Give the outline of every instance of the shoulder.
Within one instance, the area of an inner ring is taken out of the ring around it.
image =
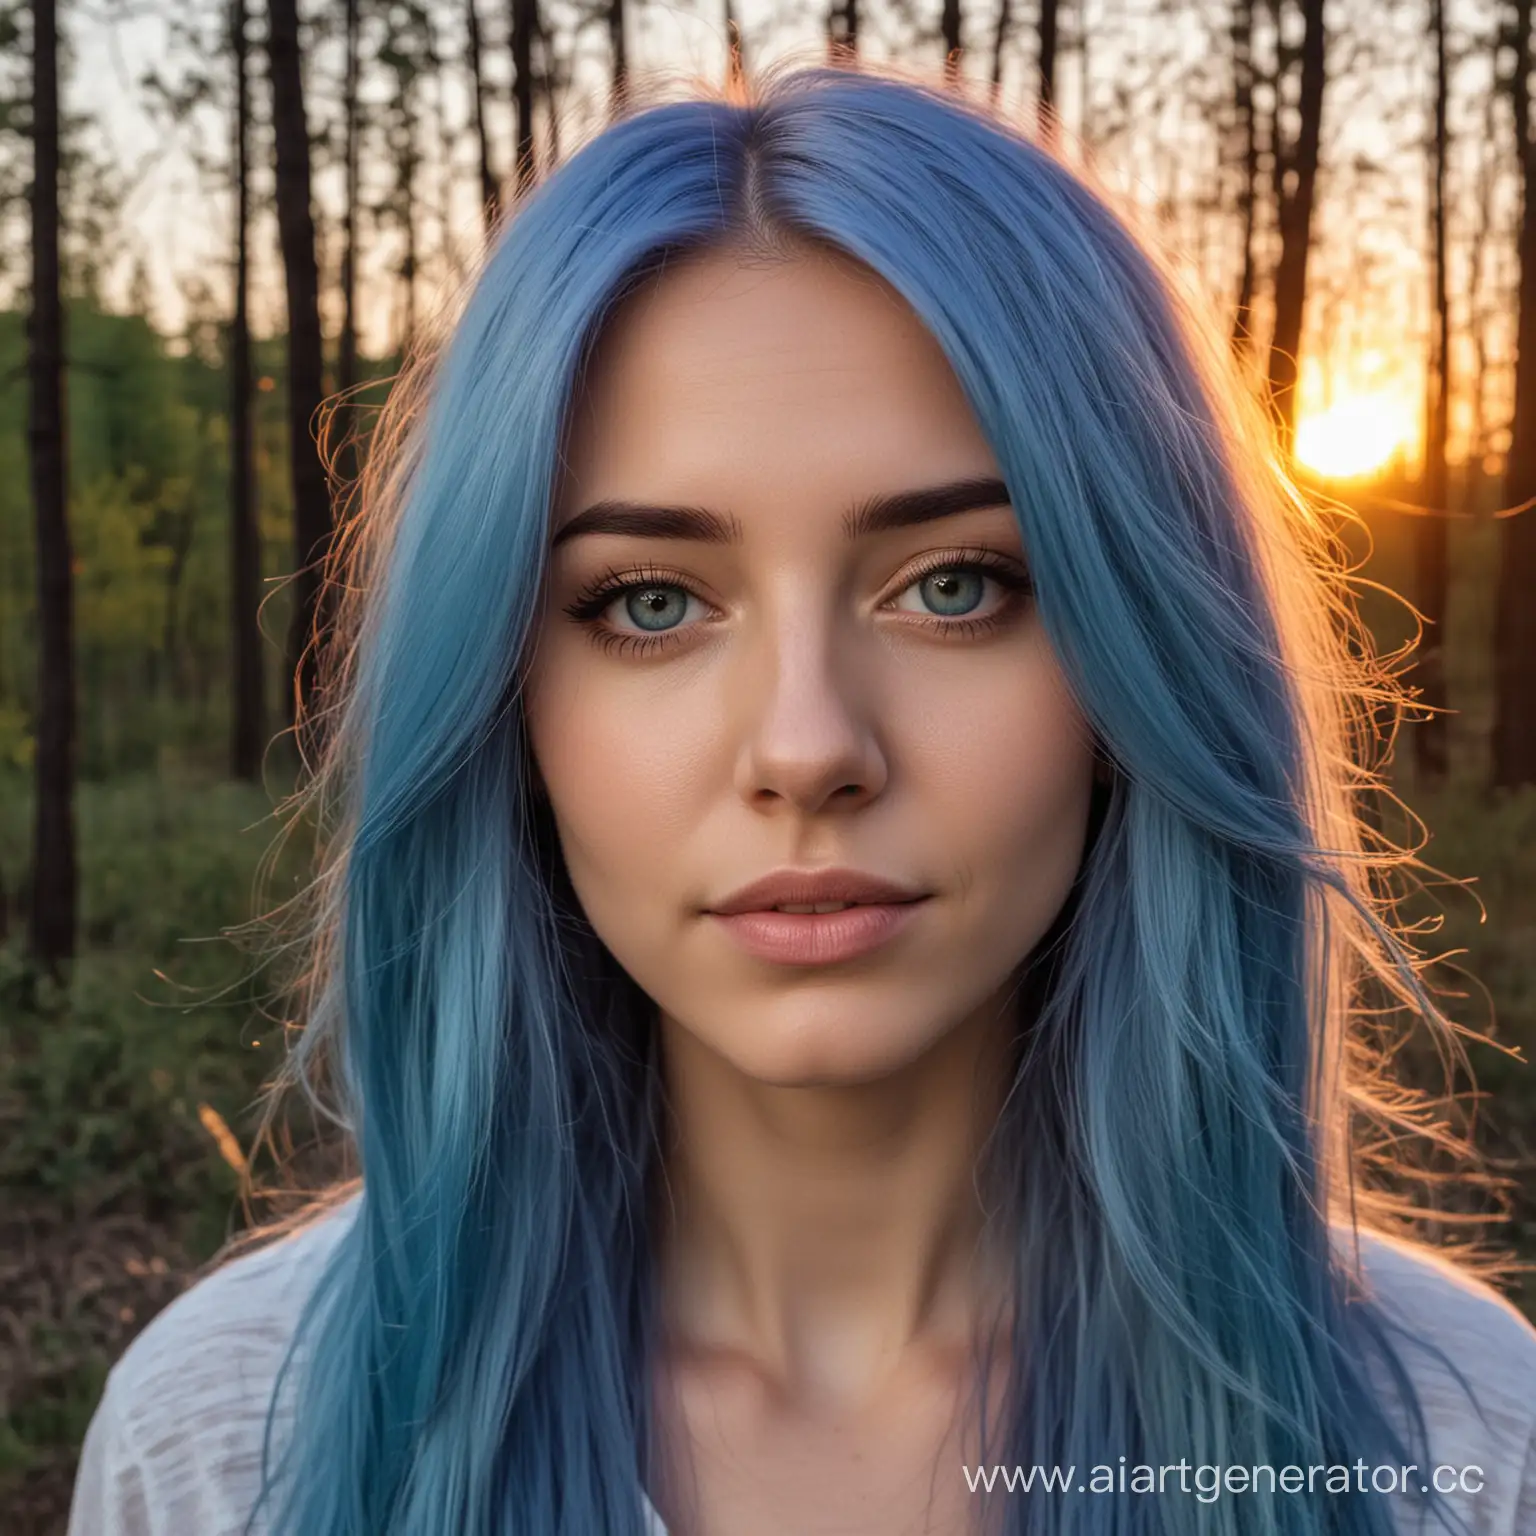
[[[1473,1516],[1475,1530],[1497,1536],[1536,1531],[1536,1327],[1503,1296],[1442,1253],[1381,1234],[1359,1232],[1359,1275],[1367,1295],[1390,1327],[1392,1340],[1423,1408],[1430,1452],[1437,1466],[1475,1469],[1465,1481],[1484,1485],[1463,1512]],[[1354,1249],[1350,1233],[1337,1234],[1346,1263],[1352,1263]]]
[[[351,1225],[357,1205],[353,1199],[290,1235],[227,1262],[188,1289],[146,1325],[112,1369],[82,1447],[71,1517],[70,1536],[151,1536],[187,1530],[218,1536],[242,1530],[259,1485],[262,1446],[273,1389],[306,1302],[340,1238]]]
[[[1536,1327],[1502,1295],[1444,1254],[1380,1234],[1363,1231],[1359,1234],[1361,1271],[1369,1295],[1409,1339],[1440,1348],[1452,1358],[1491,1401],[1536,1422]]]
[[[304,1304],[356,1209],[351,1202],[289,1235],[230,1260],[204,1277],[159,1313],[136,1337],[109,1375],[108,1391],[120,1413],[131,1422],[186,1412],[189,1398],[201,1404],[243,1396],[251,1388],[267,1391],[290,1341]]]

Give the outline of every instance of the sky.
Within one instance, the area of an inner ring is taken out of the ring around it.
[[[1317,215],[1303,398],[1314,413],[1364,392],[1392,400],[1399,417],[1415,426],[1423,391],[1422,346],[1429,315],[1424,256],[1427,188],[1421,144],[1427,123],[1429,58],[1418,4],[1335,0],[1329,11],[1336,66],[1324,114],[1327,170]],[[1230,302],[1236,259],[1230,212],[1193,206],[1217,151],[1197,98],[1226,92],[1222,71],[1205,67],[1229,8],[1225,0],[1186,0],[1171,21],[1158,0],[1065,0],[1059,97],[1072,159],[1084,154],[1074,135],[1087,124],[1096,174],[1154,215],[1159,202],[1178,209],[1159,229],[1182,262],[1197,300],[1218,312]],[[138,82],[147,70],[179,68],[166,11],[213,34],[221,0],[95,0],[105,13],[66,12],[77,61],[64,98],[71,108],[95,116],[104,148],[125,170],[124,240],[109,264],[108,299],[125,305],[137,265],[158,324],[175,332],[199,301],[210,314],[228,310],[231,199],[194,161],[194,149],[215,162],[227,155],[228,119],[212,109],[170,134],[153,116]],[[682,84],[691,75],[720,80],[725,63],[724,1],[630,0],[629,50],[636,71]],[[1469,199],[1487,130],[1481,111],[1489,62],[1479,40],[1492,14],[1492,0],[1451,0],[1452,25],[1469,54],[1457,67],[1453,120],[1459,205],[1453,288],[1471,289],[1465,251],[1477,217]],[[478,248],[480,218],[468,136],[458,145],[448,207],[426,196],[424,273],[415,290],[419,316],[451,301]],[[751,64],[787,57],[820,59],[824,45],[821,9],[789,0],[741,0],[737,7]],[[364,350],[385,351],[403,324],[397,233],[384,225],[366,234]],[[606,78],[606,40],[600,26],[585,34],[561,120],[565,148],[597,126]],[[937,42],[916,42],[890,0],[864,0],[865,53],[938,63]],[[281,325],[275,224],[267,215],[254,231],[256,329],[269,334]],[[339,46],[321,39],[305,55],[313,127],[332,115],[340,73]],[[430,155],[439,138],[439,112],[458,123],[467,117],[467,94],[456,70],[440,102],[428,91],[418,105],[423,141]],[[1031,105],[1033,41],[1026,26],[1007,59],[1004,98],[1020,114]],[[337,258],[338,170],[317,178],[322,271],[333,275]],[[985,76],[995,8],[967,5],[968,74]],[[502,2],[481,0],[494,88],[505,95]],[[457,58],[462,6],[436,7],[438,49]],[[1483,269],[1494,291],[1513,274],[1495,228]],[[1491,388],[1496,396],[1512,340],[1490,326]],[[1124,111],[1115,98],[1161,69],[1166,84]],[[492,131],[505,163],[513,123],[504,100],[493,110]],[[1506,179],[1494,199],[1495,226],[1513,224],[1513,188]],[[1472,401],[1462,387],[1455,419],[1463,434],[1472,419]],[[565,36],[570,0],[544,0]],[[938,0],[922,0],[920,22],[936,30]],[[376,200],[386,191],[380,162],[364,194]],[[327,333],[339,325],[334,292],[325,293]],[[1470,331],[1457,350],[1463,374],[1472,368]],[[381,102],[389,82],[375,75],[364,94]],[[1076,47],[1086,4],[1087,48]],[[1083,113],[1085,65],[1091,111]]]
[[[224,155],[228,123],[210,113],[171,139],[149,111],[138,82],[147,70],[174,68],[165,0],[144,0],[131,15],[72,29],[79,62],[65,96],[72,107],[99,115],[114,156],[130,168],[125,223],[131,236],[113,278],[116,294],[126,297],[134,254],[143,252],[156,314],[169,329],[179,326],[186,308],[180,284],[188,277],[213,281],[215,268],[227,264],[229,197],[196,173],[188,149],[194,138],[208,155]],[[629,46],[634,70],[682,82],[692,75],[721,80],[726,59],[723,0],[705,5],[630,0]],[[825,48],[820,7],[777,0],[742,0],[736,7],[752,65],[790,57],[820,60]],[[1145,59],[1177,34],[1150,12],[1155,0],[1086,0],[1088,28],[1096,34],[1089,58],[1095,74],[1113,84],[1117,52]],[[566,140],[582,135],[601,103],[606,75],[606,43],[601,28],[591,28],[580,47],[577,87],[568,95]],[[892,7],[863,3],[866,56],[939,60],[938,43],[915,45]],[[1068,128],[1080,117],[1082,62],[1072,44],[1082,0],[1065,0],[1063,25],[1065,52],[1058,91]],[[472,249],[479,224],[467,139],[459,147],[452,224],[458,242]],[[339,47],[322,45],[305,58],[312,115],[326,115],[340,74]],[[971,3],[967,14],[968,73],[982,79],[989,66],[995,7]],[[1008,55],[1004,97],[1022,110],[1032,98],[1032,36],[1022,32]],[[496,84],[505,91],[500,4],[480,0]],[[440,15],[439,46],[446,56],[460,50],[456,8]],[[189,0],[173,12],[213,27],[219,0]],[[455,76],[445,107],[456,123],[467,117],[467,94]],[[491,125],[502,146],[511,143],[511,110],[502,104]],[[316,192],[323,206],[337,207],[335,176],[322,176]],[[1194,26],[1184,29],[1183,53],[1193,60],[1205,44]],[[436,101],[422,102],[424,137],[435,136]],[[376,314],[374,341],[384,345],[388,316]],[[364,93],[380,101],[388,82],[375,78]],[[546,11],[570,13],[565,0],[546,0]],[[256,240],[274,256],[275,230]],[[263,264],[267,281],[277,276],[270,260]],[[1113,34],[1100,11],[1115,14]],[[121,9],[125,0],[96,0]]]

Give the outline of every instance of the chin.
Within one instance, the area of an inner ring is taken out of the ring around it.
[[[930,1037],[911,1039],[892,1033],[889,1020],[852,1023],[845,1020],[836,1024],[805,1021],[768,1028],[747,1042],[738,1040],[716,1042],[716,1049],[743,1075],[766,1086],[789,1088],[850,1088],[872,1084],[897,1074],[922,1057],[938,1041]]]

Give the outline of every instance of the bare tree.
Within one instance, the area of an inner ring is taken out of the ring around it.
[[[29,937],[32,954],[48,969],[56,972],[75,950],[78,882],[74,815],[75,725],[72,551],[67,509],[64,322],[60,258],[60,134],[58,32],[56,0],[33,0],[32,114],[33,178],[31,193],[32,301],[28,319],[29,457],[35,520],[39,672],[36,734],[34,834]]]
[[[344,0],[343,169],[342,251],[340,277],[343,314],[338,348],[337,387],[344,397],[355,386],[358,376],[357,304],[357,269],[360,184],[361,120],[360,91],[361,57],[361,27],[360,0]]]
[[[1299,0],[1304,30],[1299,52],[1299,124],[1295,141],[1281,150],[1278,117],[1280,79],[1277,71],[1274,141],[1280,245],[1274,280],[1274,329],[1268,362],[1268,389],[1283,450],[1289,456],[1294,442],[1299,347],[1302,333],[1321,136],[1321,121],[1326,75],[1324,0]],[[1277,19],[1282,0],[1276,0]]]
[[[1059,11],[1058,0],[1039,0],[1038,35],[1038,75],[1037,132],[1041,141],[1048,144],[1054,142],[1057,129],[1055,110]]]
[[[995,106],[1000,96],[1002,79],[1004,54],[1010,37],[1012,25],[1012,11],[1011,0],[999,0],[999,4],[993,40],[989,94],[991,102]]]
[[[944,72],[946,80],[952,83],[958,79],[963,60],[963,48],[962,39],[963,25],[961,0],[941,0],[940,34],[945,53]]]
[[[1513,512],[1536,495],[1536,153],[1530,138],[1530,92],[1532,0],[1516,0],[1513,7],[1515,67],[1510,86],[1522,193],[1522,208],[1518,233],[1518,306],[1514,410],[1503,500],[1513,513],[1503,521],[1501,557],[1497,576],[1494,667],[1493,778],[1496,785],[1509,787],[1536,782],[1536,603],[1536,509]]]
[[[623,112],[627,93],[628,75],[625,0],[607,0],[607,16],[611,61],[611,86],[610,99],[612,115],[616,117]]]
[[[1495,31],[1492,63],[1495,88],[1485,92],[1479,141],[1474,203],[1476,215],[1468,242],[1467,267],[1469,274],[1469,327],[1473,351],[1470,451],[1466,467],[1469,489],[1474,483],[1491,448],[1487,385],[1490,365],[1490,332],[1501,309],[1500,295],[1489,291],[1487,256],[1495,227],[1495,200],[1501,159],[1497,128],[1500,92],[1498,61],[1503,46]]]
[[[1415,761],[1421,775],[1428,781],[1442,780],[1448,768],[1448,723],[1445,715],[1444,630],[1448,598],[1447,451],[1450,348],[1450,321],[1446,264],[1447,63],[1444,0],[1429,0],[1429,32],[1435,60],[1433,122],[1430,156],[1431,273],[1435,323],[1431,333],[1427,375],[1428,400],[1424,483],[1428,514],[1416,522],[1416,602],[1427,627],[1413,668],[1419,701],[1430,711],[1414,730]]]
[[[318,306],[318,275],[311,183],[310,143],[302,84],[297,0],[269,0],[268,43],[275,159],[275,197],[285,281],[288,330],[288,410],[296,563],[293,612],[289,638],[289,666],[293,682],[292,709],[312,694],[317,673],[316,632],[320,620],[320,565],[327,552],[333,524],[325,469],[311,437],[311,425],[324,395],[322,339]]]
[[[230,445],[230,603],[232,674],[231,769],[234,778],[258,780],[265,725],[264,687],[259,612],[261,592],[261,555],[256,503],[251,352],[249,320],[250,122],[247,0],[231,0],[229,25],[235,79],[233,165],[235,196],[235,276],[229,352]]]
[[[400,282],[401,315],[397,343],[402,356],[411,349],[417,330],[417,279],[419,271],[420,202],[416,181],[422,158],[418,137],[420,88],[426,62],[424,44],[427,14],[414,0],[387,9],[387,32],[378,58],[393,73],[393,86],[386,121],[387,144],[393,161],[394,180],[387,206],[403,236],[403,252],[397,272]]]
[[[510,0],[510,46],[513,74],[512,87],[516,116],[515,188],[519,196],[533,184],[537,169],[534,118],[534,94],[535,84],[532,60],[534,35],[538,29],[537,0]]]
[[[1237,201],[1241,232],[1241,252],[1238,290],[1234,311],[1232,335],[1233,348],[1241,355],[1251,344],[1252,310],[1255,285],[1254,244],[1258,201],[1259,147],[1254,91],[1255,81],[1254,52],[1254,0],[1234,0],[1231,28],[1235,122],[1240,170]]]
[[[487,90],[483,68],[483,48],[476,0],[466,0],[467,20],[467,61],[471,78],[473,122],[475,136],[485,232],[488,237],[495,227],[500,211],[499,179],[493,169],[485,111]]]
[[[1092,129],[1091,100],[1090,33],[1088,13],[1089,0],[1077,0],[1076,12],[1079,86],[1079,107],[1080,119],[1078,133],[1079,143],[1084,153],[1088,153]]]

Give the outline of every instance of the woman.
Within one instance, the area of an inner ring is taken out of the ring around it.
[[[955,1532],[1379,1536],[1422,1527],[1507,1536],[1536,1530],[1536,1332],[1490,1290],[1433,1256],[1371,1233],[1349,1128],[1373,1091],[1349,1010],[1371,978],[1438,1019],[1370,898],[1349,766],[1362,699],[1385,686],[1353,649],[1338,570],[1149,254],[1070,171],[955,95],[887,76],[831,68],[783,74],[749,104],[698,99],[645,110],[605,130],[529,198],[502,234],[415,408],[402,396],[344,556],[336,718],[315,793],[343,812],[317,906],[315,981],[298,1069],[330,1057],[360,1161],[361,1191],[297,1235],[218,1270],[154,1321],[115,1370],[84,1450],[74,1532],[581,1533]]]

